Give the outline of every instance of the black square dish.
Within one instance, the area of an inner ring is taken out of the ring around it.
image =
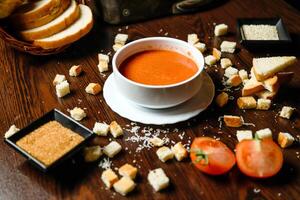
[[[239,40],[241,44],[247,48],[255,50],[270,50],[274,49],[275,50],[281,48],[286,48],[290,46],[292,42],[291,38],[286,28],[285,27],[281,18],[242,18],[237,20],[237,29],[239,36]],[[278,33],[279,40],[246,40],[245,35],[242,26],[245,25],[275,25]]]
[[[6,142],[17,151],[25,157],[35,166],[39,169],[45,172],[57,166],[67,159],[69,159],[85,145],[89,139],[93,134],[93,132],[62,112],[56,109],[54,109],[32,123],[26,127],[22,129],[10,137],[5,139],[5,143]],[[60,158],[51,164],[52,165],[47,166],[32,156],[27,152],[21,148],[16,144],[17,141],[34,130],[45,124],[51,121],[56,121],[65,127],[70,129],[80,135],[84,138],[84,140]]]

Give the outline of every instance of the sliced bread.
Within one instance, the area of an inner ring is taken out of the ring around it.
[[[272,76],[274,77],[269,78],[264,81],[263,82],[264,88],[271,92],[273,92],[278,91],[280,86],[278,77],[276,76]]]
[[[21,31],[19,34],[21,38],[27,41],[33,41],[33,40],[45,38],[61,31],[69,26],[76,21],[79,17],[80,13],[80,9],[75,0],[72,0],[71,4],[70,5],[62,14],[52,21],[47,24],[44,25],[39,27],[27,30]]]
[[[255,76],[258,81],[262,81],[272,76],[276,73],[283,70],[284,69],[288,66],[296,62],[296,57],[292,56],[284,56],[280,57],[274,57],[254,58],[253,61],[253,68]]]
[[[88,6],[83,5],[79,5],[80,9],[80,17],[74,23],[64,30],[49,37],[37,40],[36,39],[33,43],[34,45],[39,46],[45,49],[57,48],[69,44],[78,40],[85,35],[92,29],[93,25],[93,16],[91,10]]]
[[[252,95],[261,91],[264,90],[264,85],[260,82],[258,82],[255,78],[251,78],[244,86],[242,90],[242,96],[252,96]]]

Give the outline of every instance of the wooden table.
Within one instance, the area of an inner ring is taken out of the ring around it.
[[[209,48],[218,47],[222,40],[237,40],[236,29],[236,19],[240,17],[268,17],[281,16],[294,40],[294,48],[287,52],[281,52],[280,55],[294,55],[299,56],[300,13],[282,0],[248,0],[240,1],[236,0],[226,2],[221,6],[193,14],[168,17],[129,25],[128,30],[125,26],[113,26],[97,23],[93,31],[86,37],[75,44],[64,53],[58,55],[45,57],[36,57],[18,52],[6,46],[5,41],[0,41],[0,50],[1,54],[0,65],[0,130],[2,137],[11,124],[16,124],[20,129],[53,108],[57,108],[68,114],[67,110],[77,106],[85,108],[88,116],[82,123],[89,128],[93,127],[95,121],[117,121],[125,128],[130,121],[119,116],[110,109],[105,102],[102,95],[94,96],[85,93],[84,89],[89,82],[98,82],[103,85],[110,72],[105,77],[99,74],[97,67],[97,53],[102,52],[106,53],[113,52],[111,48],[116,34],[120,32],[129,34],[130,40],[152,36],[167,36],[186,40],[187,34],[192,33],[198,33],[202,41],[206,43]],[[246,177],[235,166],[228,175],[217,177],[208,176],[195,169],[189,160],[182,162],[171,161],[163,164],[157,157],[154,148],[135,153],[137,144],[124,140],[133,134],[125,130],[125,136],[116,140],[122,144],[124,151],[113,160],[113,169],[127,162],[132,163],[134,159],[139,169],[138,184],[135,191],[126,198],[151,199],[299,199],[300,193],[300,169],[299,146],[295,145],[283,151],[284,155],[284,166],[280,173],[274,177],[266,180],[256,180]],[[99,162],[90,164],[76,163],[73,168],[62,168],[55,173],[43,174],[31,166],[27,161],[1,140],[0,167],[0,199],[107,199],[111,198],[126,199],[110,190],[106,190],[100,178],[102,170],[97,166]],[[217,108],[214,104],[206,111],[189,121],[169,126],[150,126],[154,128],[171,129],[178,128],[180,133],[185,132],[183,143],[195,137],[204,135],[219,138],[233,149],[237,141],[235,135],[237,129],[225,127],[219,128],[218,117],[224,114],[242,115],[245,121],[255,123],[256,127],[246,127],[254,131],[263,128],[271,127],[275,139],[279,131],[287,131],[299,137],[300,125],[299,111],[291,120],[281,119],[276,115],[283,105],[290,105],[300,110],[300,70],[299,61],[289,69],[295,72],[293,80],[281,90],[270,111],[259,111],[253,110],[244,112],[236,108],[236,99],[240,94],[240,90],[231,93],[235,98],[223,109]],[[158,193],[154,193],[146,178],[149,170],[159,167],[163,168],[171,180],[171,186],[165,191]],[[225,55],[231,59],[237,68],[250,70],[253,57],[273,54],[250,52],[239,45],[237,53]],[[71,86],[72,93],[62,99],[57,98],[52,82],[56,74],[66,74]],[[213,37],[213,31],[214,23],[225,23],[229,25],[230,34],[223,37]],[[215,82],[217,90],[222,88],[220,80],[224,71],[220,67],[207,70]],[[68,69],[75,64],[80,64],[84,66],[84,74],[77,78],[68,77]],[[171,133],[167,135],[171,140],[179,141],[178,133]],[[109,142],[109,138],[100,138],[97,142],[103,146]]]

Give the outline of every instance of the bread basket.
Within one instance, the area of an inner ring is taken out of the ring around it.
[[[5,41],[6,44],[22,52],[23,52],[34,55],[41,55],[39,56],[46,55],[50,55],[59,53],[66,49],[69,45],[64,46],[62,47],[51,49],[44,49],[40,47],[34,45],[28,42],[19,40],[19,39],[12,34],[11,35],[12,31],[8,25],[4,22],[0,22],[0,38]],[[78,3],[85,4],[85,0],[76,0]]]

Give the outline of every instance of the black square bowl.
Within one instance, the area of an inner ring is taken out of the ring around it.
[[[242,18],[237,20],[237,29],[239,36],[239,40],[241,44],[247,48],[255,50],[279,50],[283,48],[289,48],[292,42],[290,35],[285,27],[281,18]],[[243,31],[242,26],[245,25],[275,25],[278,33],[279,40],[247,40]]]
[[[89,139],[93,136],[93,132],[62,112],[56,109],[54,109],[32,123],[26,127],[22,129],[10,137],[5,139],[6,144],[7,143],[18,152],[25,157],[36,167],[44,172],[46,172],[52,169],[60,164],[65,161],[69,159],[81,149],[85,146]],[[54,121],[55,120],[61,124],[65,127],[70,129],[81,136],[85,139],[83,141],[68,152],[49,166],[44,165],[44,164],[19,147],[16,143],[21,138],[30,133],[36,129],[50,121]]]

